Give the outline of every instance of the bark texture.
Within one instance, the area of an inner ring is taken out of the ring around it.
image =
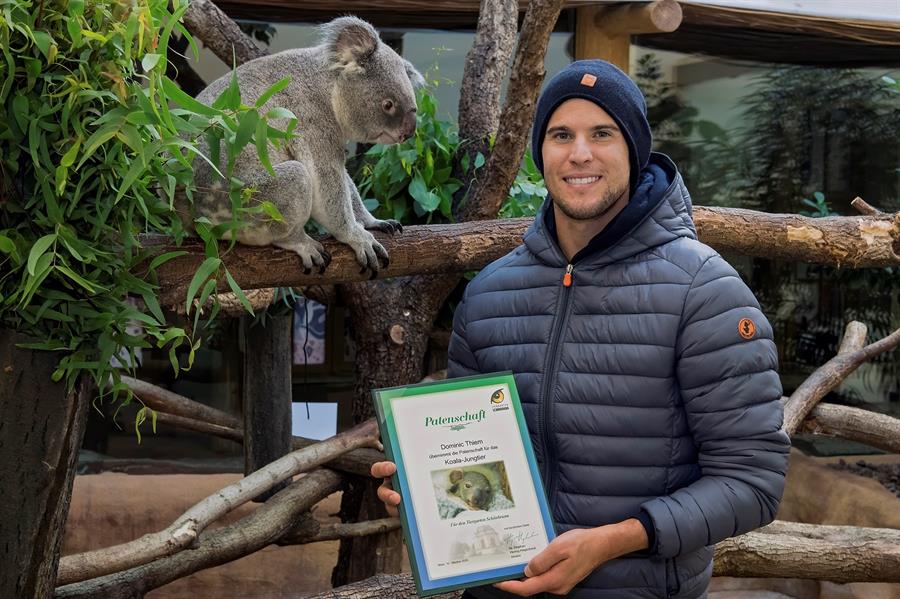
[[[527,144],[537,100],[545,74],[544,61],[550,35],[557,21],[563,2],[559,0],[533,0],[529,4],[524,19],[500,121],[498,133],[484,173],[480,175],[472,187],[467,201],[456,213],[459,220],[478,220],[495,218],[514,180]]]
[[[889,582],[900,582],[900,531],[889,529],[872,529],[844,526],[829,526],[782,522],[776,522],[757,531],[724,541],[716,545],[713,575],[718,576],[816,579],[840,583],[868,581]]]
[[[81,444],[92,387],[81,385],[77,392],[68,394],[64,383],[51,383],[50,376],[57,367],[59,356],[52,352],[17,349],[16,344],[36,341],[0,328],[0,498],[0,561],[0,597],[14,597],[18,599],[41,599],[50,595],[54,586],[64,525],[68,512],[78,450]]]
[[[330,470],[319,470],[309,474],[278,493],[251,514],[233,524],[202,535],[194,548],[141,566],[85,582],[60,587],[55,591],[54,598],[139,599],[147,592],[184,576],[237,559],[271,544],[289,528],[292,522],[299,518],[316,503],[339,488],[341,476]]]
[[[720,251],[731,251],[747,255],[794,261],[805,261],[845,268],[888,266],[900,263],[900,213],[849,217],[810,218],[796,215],[763,213],[742,209],[718,209],[695,207],[694,218],[701,240]]]
[[[238,66],[250,60],[266,55],[265,51],[261,49],[247,36],[240,29],[237,24],[209,0],[190,0],[189,8],[184,15],[183,21],[188,30],[197,38],[203,41],[204,46],[209,49],[228,66]]]
[[[416,592],[414,581],[410,574],[394,575],[379,574],[362,581],[357,582],[315,595],[307,599],[415,599],[419,597]],[[461,594],[460,590],[433,596],[434,599],[458,599]]]
[[[900,264],[900,214],[844,217],[812,218],[739,209],[694,207],[694,219],[701,241],[720,251],[735,251],[745,255],[847,267],[879,267]],[[380,279],[418,274],[445,274],[479,269],[518,246],[532,219],[520,218],[441,225],[408,226],[401,234],[391,237],[374,233],[390,254],[392,263],[378,274]],[[364,280],[352,253],[346,246],[327,238],[323,243],[334,258],[325,273],[304,275],[299,258],[291,252],[273,247],[237,246],[224,257],[229,270],[243,288],[337,284]],[[188,254],[169,261],[159,269],[159,279],[162,286],[161,301],[168,305],[182,304],[190,280],[205,257],[202,243],[188,240],[181,248]],[[157,247],[160,252],[174,250],[163,237],[144,237],[145,245]]]
[[[465,142],[455,167],[454,177],[465,183],[457,193],[457,198],[461,199],[467,196],[473,180],[476,158],[479,152],[486,157],[490,154],[490,137],[497,133],[500,117],[500,94],[516,39],[518,16],[518,2],[514,0],[481,0],[478,22],[472,46],[466,55],[458,111],[459,138]],[[461,163],[464,155],[468,160],[468,169],[463,169]]]

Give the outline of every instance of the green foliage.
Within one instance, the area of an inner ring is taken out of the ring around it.
[[[181,252],[150,257],[137,237],[142,232],[164,232],[180,240],[185,233],[173,207],[177,194],[192,194],[192,162],[196,157],[223,166],[235,215],[232,222],[217,226],[198,218],[197,230],[206,242],[207,258],[191,282],[187,305],[189,312],[196,297],[202,305],[216,287],[215,278],[225,276],[235,293],[247,300],[224,267],[215,240],[237,227],[248,214],[276,214],[264,203],[252,204],[230,172],[239,149],[253,142],[265,155],[266,139],[284,139],[296,120],[282,109],[261,113],[262,101],[253,106],[242,105],[236,78],[212,107],[198,103],[165,76],[167,46],[173,30],[193,41],[178,20],[187,8],[185,2],[162,0],[137,0],[133,2],[68,0],[0,0],[0,305],[0,325],[42,339],[31,348],[59,351],[61,360],[53,379],[65,379],[71,388],[80,372],[88,372],[101,390],[130,398],[114,365],[114,356],[129,355],[132,366],[137,348],[167,347],[175,371],[181,367],[176,349],[186,348],[189,368],[199,341],[182,328],[167,325],[153,285],[155,269]],[[269,126],[269,118],[292,118],[287,133]],[[203,136],[211,143],[211,156],[199,155],[196,142]],[[125,329],[132,322],[141,323],[146,336],[131,335]],[[142,302],[125,302],[131,296]]]
[[[417,127],[415,136],[400,144],[390,145],[374,145],[364,154],[362,163],[354,178],[365,205],[377,218],[397,220],[407,224],[419,224],[451,221],[454,197],[462,186],[462,182],[453,177],[454,163],[459,158],[463,172],[469,171],[469,157],[461,151],[465,142],[459,139],[457,124],[437,118],[438,106],[431,87],[427,86],[417,90]],[[500,217],[532,216],[547,193],[541,176],[529,154],[528,153],[500,213]],[[479,152],[475,156],[473,165],[476,173],[485,163],[485,156]],[[437,79],[432,73],[427,78],[432,86],[437,84]]]
[[[422,87],[417,92],[417,127],[415,136],[399,144],[389,145],[376,144],[365,153],[363,163],[355,178],[360,193],[367,207],[377,218],[394,219],[406,223],[428,223],[437,220],[445,222],[451,220],[453,195],[461,186],[461,182],[452,176],[454,160],[460,145],[456,124],[437,118],[437,103],[429,87]]]
[[[812,209],[812,211],[803,210],[799,211],[801,215],[815,218],[822,217],[832,216],[834,213],[825,198],[825,195],[819,191],[813,193],[813,199],[804,198],[802,202],[804,205]]]
[[[548,193],[542,176],[535,164],[530,151],[526,150],[523,163],[511,188],[507,199],[501,207],[499,214],[501,218],[509,218],[534,216]]]

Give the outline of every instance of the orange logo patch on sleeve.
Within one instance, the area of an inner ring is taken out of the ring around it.
[[[738,331],[741,337],[748,340],[753,338],[756,332],[756,325],[750,318],[744,318],[739,321],[738,327]]]
[[[583,85],[589,87],[593,87],[597,80],[597,76],[587,73],[583,75],[583,76],[580,82]]]

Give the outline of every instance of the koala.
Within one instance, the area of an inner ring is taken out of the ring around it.
[[[458,470],[450,471],[449,478],[451,485],[448,489],[448,493],[462,499],[469,508],[475,510],[483,510],[489,507],[493,499],[494,489],[486,476],[478,472]]]
[[[311,217],[339,241],[350,246],[363,270],[374,275],[389,262],[387,252],[368,230],[380,230],[391,235],[403,229],[397,221],[375,219],[367,210],[345,167],[345,146],[348,141],[388,144],[401,142],[415,133],[417,109],[413,87],[425,83],[414,67],[382,42],[371,24],[350,16],[335,19],[321,27],[321,44],[310,48],[294,49],[252,60],[235,69],[244,104],[252,104],[269,86],[290,75],[290,84],[267,101],[261,109],[262,113],[278,105],[292,111],[297,118],[296,137],[279,148],[269,145],[269,158],[276,174],[273,178],[262,165],[252,144],[244,148],[236,158],[234,176],[258,191],[258,199],[271,201],[285,218],[281,223],[259,216],[237,231],[236,241],[250,245],[272,245],[297,252],[307,274],[317,267],[321,274],[332,259],[320,243],[306,234],[303,227]],[[194,161],[196,188],[193,203],[193,216],[185,208],[178,209],[189,232],[195,216],[205,216],[214,224],[230,221],[232,214],[225,183],[204,160]],[[231,72],[210,84],[196,99],[209,106],[229,86]],[[286,127],[286,119],[273,121],[273,126]],[[201,151],[208,155],[208,147],[201,145]],[[221,151],[223,173],[225,151]]]

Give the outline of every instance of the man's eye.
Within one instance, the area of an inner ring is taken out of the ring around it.
[[[606,138],[611,136],[610,132],[605,130],[602,130],[595,132],[595,137],[602,138]]]

